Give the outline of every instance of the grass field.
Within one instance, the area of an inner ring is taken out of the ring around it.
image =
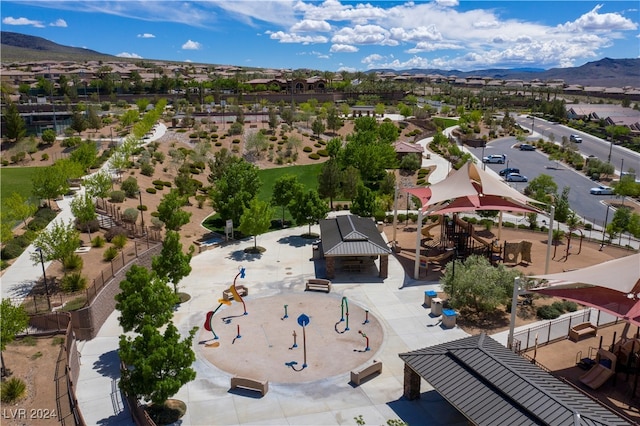
[[[0,169],[0,206],[2,206],[2,201],[9,197],[12,193],[16,192],[28,199],[31,195],[32,186],[31,181],[33,175],[37,169],[36,167],[24,167],[8,168],[4,167]]]

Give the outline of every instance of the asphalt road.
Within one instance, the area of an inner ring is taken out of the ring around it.
[[[561,142],[563,136],[569,137],[572,134],[579,134],[583,140],[581,144],[576,144],[580,152],[586,156],[593,155],[602,161],[607,162],[611,154],[611,162],[616,169],[618,174],[620,170],[627,171],[631,168],[640,174],[640,153],[635,152],[620,146],[613,145],[608,141],[598,138],[563,125],[557,124],[538,118],[533,119],[523,115],[520,115],[515,117],[517,123],[522,127],[530,130],[533,124],[535,132],[547,139],[553,134],[556,142]],[[529,138],[532,140],[538,140],[539,136]]]
[[[519,142],[512,136],[491,141],[484,149],[484,155],[497,154],[507,154],[507,164],[485,164],[485,168],[498,172],[506,167],[520,168],[520,173],[528,177],[529,181],[542,174],[550,175],[558,186],[558,193],[561,193],[565,186],[570,187],[569,198],[570,208],[586,220],[599,226],[603,225],[607,212],[607,208],[602,201],[616,196],[596,196],[589,193],[590,188],[597,186],[597,182],[592,181],[584,175],[560,163],[549,161],[547,156],[540,151],[522,151],[514,147]],[[529,183],[517,182],[510,182],[512,187],[522,192]],[[475,148],[467,147],[478,159],[483,157],[483,148]],[[612,214],[610,210],[608,219],[611,220]]]

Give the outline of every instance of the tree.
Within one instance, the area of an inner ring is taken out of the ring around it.
[[[64,260],[71,256],[80,245],[80,240],[79,233],[75,228],[71,221],[66,224],[60,221],[56,221],[44,230],[40,232],[32,244],[42,251],[43,260],[47,261],[51,261],[55,260],[60,262],[64,265]],[[40,264],[40,252],[32,252],[31,259],[34,265]]]
[[[258,160],[261,156],[262,152],[268,149],[269,143],[264,133],[260,132],[251,132],[245,136],[245,147],[249,154]]]
[[[151,401],[154,405],[161,405],[169,398],[177,393],[183,385],[194,379],[196,374],[191,365],[195,362],[196,358],[192,348],[192,342],[198,327],[192,328],[186,338],[180,341],[180,335],[174,324],[170,322],[163,333],[151,325],[145,325],[138,336],[132,338],[125,335],[120,335],[119,350],[119,355],[121,359],[128,368],[121,370],[120,387],[129,395]]]
[[[565,222],[569,216],[570,212],[570,208],[568,196],[569,196],[570,188],[568,187],[564,187],[560,196],[555,198],[554,202],[555,206],[555,219],[560,222]]]
[[[374,217],[376,210],[376,196],[374,192],[370,189],[361,184],[357,187],[356,195],[354,199],[350,209],[351,213],[364,217]]]
[[[525,188],[524,193],[530,197],[545,204],[551,204],[553,199],[556,197],[557,189],[557,185],[550,175],[542,174],[530,181],[527,187]]]
[[[470,308],[478,312],[491,312],[496,310],[500,305],[507,304],[512,296],[514,279],[520,272],[506,268],[502,263],[494,268],[485,256],[472,255],[462,262],[455,260],[455,276],[453,261],[448,264],[441,280],[443,289],[450,297],[450,304],[456,308]]]
[[[6,349],[6,345],[10,343],[14,340],[16,335],[26,329],[29,324],[29,317],[28,315],[22,306],[14,306],[8,298],[2,299],[0,306],[0,357],[2,352]],[[2,376],[6,375],[4,360],[2,356],[1,363]]]
[[[284,228],[285,220],[285,209],[295,198],[296,194],[303,190],[303,186],[299,182],[297,176],[289,174],[285,174],[277,179],[274,183],[274,186],[271,201],[271,205],[282,207],[282,225]]]
[[[73,130],[79,134],[83,132],[83,131],[87,129],[87,121],[84,115],[81,111],[77,110],[73,112],[71,119],[71,123],[68,127]]]
[[[315,136],[319,138],[322,133],[324,133],[324,132],[326,128],[324,123],[322,119],[318,117],[313,121],[312,126],[312,130]]]
[[[344,125],[343,121],[340,117],[337,109],[333,106],[327,109],[327,127],[335,133],[339,129]]]
[[[86,124],[87,128],[93,129],[97,131],[98,130],[102,127],[102,121],[101,119],[97,113],[95,107],[91,106],[89,106],[87,112],[86,120]]]
[[[168,230],[178,231],[183,225],[189,222],[191,216],[191,212],[185,212],[182,208],[185,204],[186,200],[180,195],[176,189],[173,189],[163,197],[159,204],[157,209],[158,213],[158,217],[165,225]]]
[[[77,146],[71,153],[69,158],[73,161],[79,163],[82,167],[83,171],[87,171],[96,163],[98,152],[95,142],[91,141],[85,141]]]
[[[12,102],[8,105],[5,115],[4,130],[5,137],[10,140],[17,142],[21,139],[26,135],[26,125],[24,119],[21,117],[16,104]]]
[[[121,312],[118,321],[125,332],[135,332],[140,333],[145,326],[159,328],[171,320],[174,307],[179,300],[177,295],[167,286],[167,281],[146,268],[138,265],[133,265],[126,273],[126,278],[120,284],[121,292],[115,296],[117,310]]]
[[[222,148],[221,150],[216,152],[213,159],[209,160],[208,165],[211,172],[207,178],[210,183],[215,183],[226,171],[229,166],[235,162],[241,161],[236,157],[226,148]]]
[[[342,150],[342,139],[338,137],[329,140],[326,146],[327,151],[331,159],[337,159],[339,156]]]
[[[232,219],[234,224],[239,224],[242,213],[249,203],[257,194],[261,185],[257,167],[249,163],[242,159],[240,159],[230,164],[223,174],[214,184],[210,192],[210,196],[214,207],[223,219]]]
[[[257,250],[257,236],[262,234],[268,231],[271,224],[271,217],[273,216],[273,212],[268,203],[260,200],[256,197],[250,201],[248,209],[247,207],[241,217],[240,222],[239,231],[246,235],[252,235],[254,238],[254,249]]]
[[[160,255],[152,258],[152,269],[155,274],[160,277],[167,277],[168,281],[173,285],[175,294],[178,292],[178,284],[181,279],[189,275],[192,269],[190,262],[194,252],[194,248],[191,244],[187,253],[183,253],[183,247],[180,241],[180,235],[177,231],[168,230],[163,241],[162,249]]]
[[[111,177],[108,172],[103,171],[94,174],[85,179],[85,185],[87,194],[93,197],[97,197],[103,200],[109,196],[109,194],[113,187],[113,181]]]
[[[319,175],[318,176],[318,192],[321,197],[330,199],[330,209],[333,210],[333,200],[338,196],[340,189],[341,171],[337,162],[334,158],[331,158],[323,164]]]
[[[197,184],[195,180],[191,177],[190,171],[184,168],[179,171],[178,175],[174,178],[174,182],[179,195],[185,197],[185,202],[189,203],[189,197],[196,194],[197,188]]]
[[[71,201],[70,205],[72,213],[80,226],[86,226],[90,241],[91,239],[91,221],[95,220],[97,217],[95,206],[92,197],[86,193],[85,194],[77,196]]]
[[[611,151],[612,147],[616,142],[620,136],[624,136],[628,135],[631,131],[629,127],[625,126],[615,125],[610,125],[605,128],[606,132],[610,135],[611,139],[611,143],[610,152],[607,160],[607,164],[611,162]]]
[[[297,194],[295,199],[289,207],[293,217],[298,225],[307,224],[309,225],[309,234],[311,234],[311,224],[325,217],[328,211],[327,204],[320,197],[317,191],[310,190],[306,192],[302,191]]]
[[[399,168],[404,171],[411,174],[415,173],[421,166],[421,159],[419,155],[415,153],[411,153],[403,156],[400,161]]]
[[[362,181],[361,182],[360,174],[359,170],[353,166],[349,166],[342,172],[341,188],[343,196],[352,201],[356,197],[357,190]]]
[[[615,194],[622,197],[622,205],[624,205],[625,199],[627,196],[634,197],[640,195],[640,183],[637,183],[633,174],[627,174],[622,176],[621,176],[619,181],[613,186]]]
[[[26,224],[26,220],[35,214],[37,210],[37,206],[25,198],[20,194],[14,191],[10,196],[3,199],[3,208],[6,219],[13,221],[22,221],[25,226]]]

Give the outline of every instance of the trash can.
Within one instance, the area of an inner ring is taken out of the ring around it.
[[[437,297],[437,293],[436,292],[432,290],[429,290],[424,292],[424,305],[427,307],[431,307],[431,303],[432,299]]]
[[[456,320],[457,312],[453,310],[449,309],[444,309],[442,312],[443,317],[442,318],[442,323],[443,327],[447,328],[451,328],[455,327],[456,323]]]
[[[434,316],[438,316],[442,315],[442,299],[436,297],[431,299],[431,315]]]

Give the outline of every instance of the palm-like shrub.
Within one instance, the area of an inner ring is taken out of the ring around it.
[[[7,403],[9,404],[14,402],[25,397],[27,392],[26,385],[24,381],[18,378],[11,378],[1,383],[0,388],[0,399],[3,403]]]

